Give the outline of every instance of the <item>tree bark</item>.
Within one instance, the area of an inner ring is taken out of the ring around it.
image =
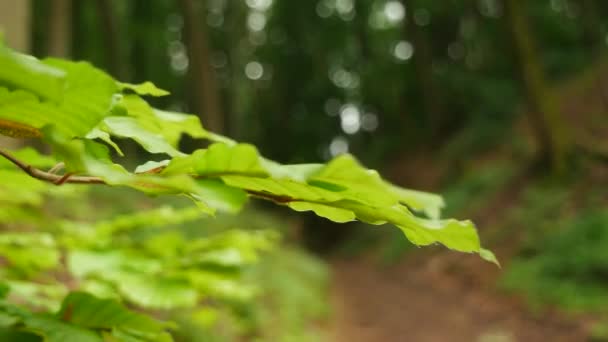
[[[7,46],[22,52],[28,52],[30,49],[30,30],[31,8],[29,0],[13,1],[15,0],[0,0],[0,32],[4,39]]]
[[[549,163],[552,170],[558,173],[564,171],[566,161],[571,149],[571,140],[563,118],[560,113],[558,105],[548,90],[542,66],[525,11],[525,3],[518,0],[506,0],[504,4],[507,23],[512,43],[517,60],[519,72],[522,79],[529,108],[527,112],[539,147],[539,157],[542,162]]]
[[[210,63],[210,54],[207,35],[206,24],[201,22],[203,17],[195,5],[194,0],[177,0],[184,20],[185,37],[189,60],[189,75],[194,95],[195,107],[205,127],[214,132],[221,133],[225,132],[224,121],[221,105],[221,99],[215,75]],[[201,6],[205,4],[205,1],[200,1]]]
[[[105,48],[105,57],[108,70],[113,76],[119,79],[123,79],[125,78],[122,60],[122,49],[120,45],[118,24],[116,16],[110,0],[97,0],[96,2],[97,10],[102,29]]]
[[[51,4],[48,25],[48,54],[51,56],[65,58],[69,57],[71,49],[71,22],[72,0],[53,0]]]
[[[426,116],[428,125],[430,130],[430,141],[436,141],[441,132],[443,109],[440,92],[433,75],[433,55],[428,33],[426,29],[416,24],[414,16],[416,5],[416,1],[412,0],[400,0],[406,9],[406,23],[404,26],[404,37],[414,46],[414,53],[412,57],[415,66],[418,85],[418,90],[422,104],[422,110]]]
[[[601,18],[602,14],[596,0],[581,0],[582,13],[582,17],[584,28],[584,39],[594,57],[601,57],[605,49],[605,43],[604,41],[605,33]],[[608,111],[608,93],[602,76],[598,75],[595,78],[596,85],[601,98],[604,111]]]

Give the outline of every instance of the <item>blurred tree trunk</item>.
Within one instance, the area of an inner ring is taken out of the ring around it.
[[[356,16],[355,27],[357,34],[358,41],[361,55],[364,61],[363,65],[366,65],[368,63],[364,63],[372,56],[368,35],[369,26],[368,21],[369,17],[370,5],[368,1],[364,0],[355,0],[354,5]]]
[[[540,162],[549,163],[554,172],[562,172],[565,167],[566,159],[570,152],[571,146],[569,133],[561,116],[557,102],[552,97],[547,86],[540,58],[532,36],[525,10],[525,3],[518,0],[506,0],[504,4],[505,8],[505,14],[512,44],[515,50],[520,75],[523,80],[526,95],[529,108],[527,112],[539,146]]]
[[[105,48],[105,57],[109,73],[110,72],[114,77],[123,80],[125,79],[124,70],[122,60],[122,50],[119,39],[120,38],[119,33],[118,24],[114,9],[110,0],[97,0],[96,3],[98,15],[101,23]]]
[[[404,36],[406,40],[410,41],[414,48],[414,52],[412,57],[415,67],[419,95],[423,111],[426,116],[430,132],[430,141],[437,141],[442,132],[441,131],[443,108],[440,91],[434,78],[433,71],[433,59],[432,48],[427,28],[421,26],[416,23],[415,16],[415,12],[417,4],[415,0],[400,0],[406,9],[406,23],[404,26]]]
[[[0,30],[7,46],[22,52],[28,52],[30,49],[30,18],[31,8],[29,0],[13,1],[15,0],[0,0]]]
[[[64,58],[69,57],[71,49],[71,36],[72,32],[71,28],[72,16],[72,0],[52,0],[48,20],[48,55],[55,57],[60,57]]]
[[[247,85],[243,80],[243,74],[237,71],[244,62],[245,58],[239,48],[239,44],[226,43],[224,49],[226,51],[228,60],[228,66],[230,70],[230,89],[226,94],[225,118],[226,134],[238,140],[250,140],[251,136],[246,135],[256,131],[256,127],[251,124],[252,117],[246,115],[248,106]],[[233,1],[227,3],[225,15],[226,21],[224,27],[226,31],[226,42],[237,42],[242,37],[247,34],[247,27],[242,24],[246,21],[248,8],[239,2]]]
[[[3,37],[5,44],[11,48],[21,52],[28,52],[30,49],[30,26],[31,12],[30,1],[26,0],[19,1],[9,0],[0,0],[0,33]],[[23,140],[15,139],[4,136],[0,136],[0,146],[7,148],[16,148],[22,145]]]
[[[582,0],[580,4],[582,9],[582,17],[584,28],[585,39],[591,48],[596,49],[601,49],[604,45],[604,32],[601,17],[599,6],[597,5],[596,0]]]
[[[150,7],[148,1],[144,0],[134,0],[131,11],[129,14],[130,20],[128,24],[128,30],[132,36],[128,54],[131,66],[132,79],[136,82],[142,82],[149,79],[150,71],[150,65],[147,56],[149,56],[147,47],[148,47],[145,31],[148,27],[147,19],[151,18],[150,11]]]
[[[358,89],[358,96],[363,105],[372,105],[371,94],[369,90],[370,73],[373,57],[368,34],[369,30],[369,17],[370,5],[369,1],[363,0],[355,0],[354,5],[356,16],[353,22],[359,48],[359,56],[357,66],[360,78],[360,83]]]
[[[581,0],[582,12],[582,19],[584,27],[584,39],[593,55],[593,57],[602,57],[602,53],[605,49],[605,44],[604,40],[605,36],[605,31],[602,22],[600,9],[596,1],[597,0]],[[600,94],[604,111],[608,111],[608,93],[602,78],[599,74],[596,78],[596,84]]]
[[[184,20],[185,40],[190,64],[189,71],[196,109],[205,127],[210,130],[217,133],[223,133],[225,129],[220,97],[217,81],[210,63],[210,54],[206,26],[202,18],[204,17],[200,12],[194,0],[177,0]],[[205,2],[199,1],[200,7],[204,8]]]

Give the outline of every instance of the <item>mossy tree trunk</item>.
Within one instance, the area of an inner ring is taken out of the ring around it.
[[[571,151],[571,141],[569,133],[556,100],[551,94],[547,86],[541,60],[539,56],[528,20],[525,8],[525,2],[518,0],[505,0],[504,5],[506,19],[512,43],[517,60],[519,72],[522,79],[529,108],[527,112],[538,144],[540,161],[550,166],[554,172],[561,173],[565,168],[566,161]]]

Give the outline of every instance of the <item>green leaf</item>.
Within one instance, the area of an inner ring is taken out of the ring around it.
[[[0,299],[2,299],[6,298],[6,297],[10,291],[10,287],[6,284],[4,283],[0,283]]]
[[[203,239],[199,239],[192,241],[184,247],[184,255],[181,260],[183,264],[189,266],[203,264],[207,264],[226,267],[237,267],[252,264],[257,261],[260,252],[270,250],[274,245],[277,236],[267,231],[248,232],[235,230],[232,230],[227,232]]]
[[[170,206],[161,206],[161,207],[129,214],[116,216],[110,220],[100,221],[94,225],[95,234],[96,238],[110,238],[117,234],[143,228],[152,228],[161,226],[174,225],[198,219],[205,215],[201,211],[193,207],[182,208],[178,209]]]
[[[140,253],[116,250],[111,251],[83,251],[71,252],[68,256],[68,266],[72,274],[79,278],[100,278],[112,283],[123,297],[130,301],[143,307],[161,309],[169,309],[177,307],[191,307],[195,305],[198,299],[198,293],[184,280],[159,276],[162,266],[158,259],[142,257]]]
[[[28,281],[9,280],[5,282],[10,288],[10,299],[20,303],[25,303],[30,306],[37,308],[50,310],[53,311],[58,309],[63,298],[67,294],[67,290],[64,285],[60,283],[44,284]]]
[[[423,212],[431,219],[439,219],[441,215],[441,211],[445,205],[445,203],[442,197],[438,195],[419,191],[401,188],[388,183],[385,184],[391,189],[391,191],[399,196],[400,202],[407,205],[408,207],[418,211]]]
[[[56,59],[47,59],[42,63],[60,70],[66,73],[65,84],[59,101],[47,101],[39,98],[33,93],[29,92],[27,88],[19,88],[13,91],[9,91],[0,87],[0,120],[39,129],[46,125],[54,124],[63,135],[70,137],[83,137],[98,124],[103,118],[109,114],[114,102],[113,95],[119,90],[111,77],[87,63],[81,62],[69,62]],[[1,63],[0,69],[6,68]]]
[[[7,48],[0,43],[0,84],[14,88],[18,88],[26,90],[43,99],[58,102],[62,99],[65,85],[66,72],[58,68],[46,64],[33,57],[15,52]]]
[[[161,134],[156,134],[146,129],[139,123],[137,119],[130,117],[116,117],[112,116],[104,119],[103,124],[104,130],[110,134],[122,138],[129,138],[134,140],[137,142],[149,152],[154,153],[164,153],[173,156],[184,155],[168,143]]]
[[[193,171],[199,176],[207,176],[235,174],[243,175],[244,174],[263,177],[268,175],[267,171],[262,167],[257,149],[253,146],[248,144],[239,144],[231,146],[223,143],[215,143],[205,150],[198,150],[192,155]]]
[[[313,203],[303,202],[291,202],[287,205],[292,209],[299,212],[308,211],[313,211],[317,215],[328,219],[335,222],[342,223],[348,222],[356,220],[356,214],[350,210],[338,208],[327,205]]]
[[[39,315],[28,317],[23,318],[24,330],[32,332],[42,337],[45,342],[103,342],[100,336],[96,333],[92,331],[57,320],[52,317],[46,317]]]
[[[172,146],[177,146],[182,135],[187,134],[193,138],[198,139],[204,138],[213,140],[215,136],[204,130],[201,124],[200,120],[197,116],[174,112],[160,110],[158,109],[153,109],[154,114],[162,127],[161,133]]]
[[[226,212],[235,213],[241,210],[241,209],[247,201],[247,195],[243,190],[229,186],[218,180],[209,179],[209,180],[202,179],[197,181],[197,186],[191,196],[193,196],[199,201],[203,202],[208,206],[215,209]]]
[[[116,285],[124,297],[128,300],[143,307],[157,309],[192,308],[197,304],[199,297],[199,293],[192,287],[188,281],[181,279],[166,278],[154,276],[139,275],[132,273],[122,275]]]
[[[199,118],[193,115],[160,110],[152,108],[145,100],[136,95],[126,95],[121,98],[118,107],[123,109],[126,114],[136,120],[141,129],[145,130],[152,134],[161,135],[172,147],[177,147],[180,139],[183,134],[187,134],[195,138],[206,138],[210,139],[214,137],[202,128]]]
[[[124,154],[120,148],[111,138],[110,134],[106,131],[102,131],[100,128],[96,127],[88,133],[85,137],[88,139],[94,140],[95,139],[99,139],[103,141],[107,144],[111,146],[120,156],[124,156]]]
[[[50,234],[42,233],[22,233],[4,233],[0,234],[0,256],[4,257],[10,264],[25,273],[30,273],[55,268],[59,263],[60,254],[54,239]]]
[[[83,292],[73,292],[68,295],[64,301],[60,310],[57,314],[57,318],[81,327],[92,329],[120,329],[154,335],[160,335],[164,334],[168,324],[160,322],[141,314],[133,312],[114,300],[110,299],[100,299]]]
[[[19,331],[30,332],[41,337],[43,341],[56,342],[61,342],[65,341],[70,342],[102,342],[101,338],[97,333],[62,321],[50,315],[44,314],[31,313],[26,310],[4,302],[0,302],[0,311],[3,315],[13,317],[10,321],[4,321],[9,324],[8,328],[19,328]]]
[[[82,250],[71,250],[67,257],[68,268],[71,273],[78,278],[93,277],[97,277],[111,281],[116,281],[118,277],[122,276],[122,272],[133,271],[145,274],[151,274],[160,271],[162,268],[160,261],[143,256],[139,253],[117,249],[106,251]]]
[[[494,253],[489,250],[482,248],[479,253],[480,257],[487,261],[495,264],[500,267],[500,264]]]
[[[184,276],[187,277],[191,284],[200,291],[210,297],[231,301],[241,302],[245,302],[254,298],[255,294],[255,290],[252,286],[245,284],[239,279],[224,273],[214,272],[197,269],[184,272]]]
[[[165,96],[170,94],[168,91],[161,89],[155,86],[152,82],[147,81],[139,84],[134,84],[119,82],[116,83],[121,91],[127,90],[127,89],[135,92],[139,95],[149,95],[158,97]]]
[[[18,330],[19,329],[8,329],[0,328],[0,341],[8,341],[31,342],[41,342],[42,340],[40,337],[34,334]]]

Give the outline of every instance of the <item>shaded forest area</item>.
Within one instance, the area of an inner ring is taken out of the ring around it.
[[[285,224],[287,240],[310,247],[328,261],[330,289],[330,313],[312,324],[335,341],[608,341],[607,305],[608,301],[608,212],[606,208],[608,176],[608,2],[597,0],[477,0],[455,1],[411,0],[326,0],[304,1],[274,0],[128,0],[33,0],[19,2],[26,20],[11,24],[0,14],[0,24],[9,23],[5,37],[9,45],[40,57],[55,56],[89,61],[121,80],[135,83],[150,80],[173,95],[151,100],[160,108],[198,113],[205,128],[254,144],[269,157],[284,163],[325,160],[349,152],[396,183],[410,188],[441,193],[446,199],[446,215],[473,219],[486,246],[498,255],[502,268],[437,247],[421,250],[410,245],[397,230],[363,228],[357,223],[340,226],[306,215]],[[0,1],[0,13],[18,11],[11,1]],[[125,143],[123,148],[144,156],[137,145]],[[290,323],[308,327],[294,311]],[[182,142],[185,150],[197,148],[194,141]]]

